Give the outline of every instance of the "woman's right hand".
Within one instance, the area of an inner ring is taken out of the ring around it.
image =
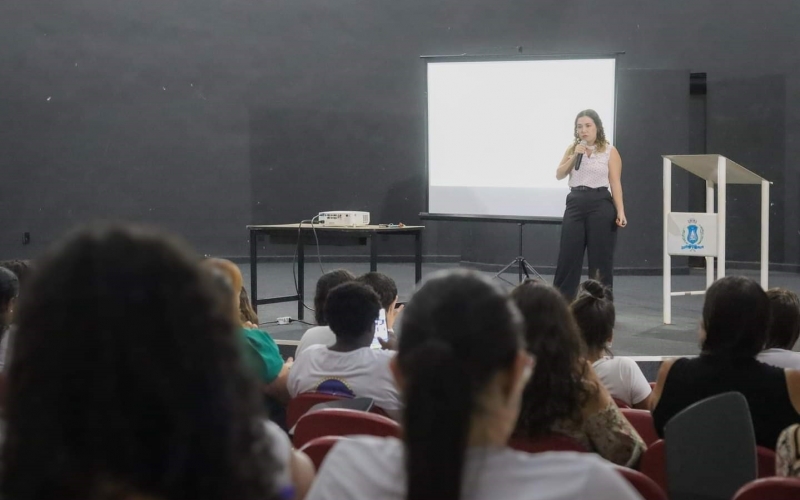
[[[581,145],[580,143],[575,146],[573,157],[578,154],[585,154],[586,150],[586,148],[582,143]]]
[[[561,160],[561,162],[556,170],[556,178],[560,180],[568,176],[572,169],[573,168],[576,154],[572,152],[573,144],[567,147]],[[585,151],[585,146],[579,145],[574,145],[577,153],[577,148],[581,148],[581,151]]]

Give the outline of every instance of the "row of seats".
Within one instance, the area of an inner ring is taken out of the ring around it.
[[[307,393],[294,398],[289,405],[289,420],[294,428],[293,443],[310,457],[315,467],[319,468],[327,453],[339,440],[352,435],[369,435],[401,438],[402,430],[398,422],[379,414],[341,408],[314,408],[317,404],[340,400],[342,396],[319,393]],[[658,438],[649,411],[622,408],[622,412],[637,430],[649,446],[636,470],[618,466],[616,468],[646,500],[667,500],[669,490],[666,441]],[[800,480],[791,478],[775,478],[775,452],[759,446],[757,450],[757,480],[742,487],[734,498],[738,500],[781,500],[785,498],[800,498]],[[518,450],[533,453],[552,451],[586,452],[582,445],[568,436],[554,434],[534,439],[514,439],[508,444]]]

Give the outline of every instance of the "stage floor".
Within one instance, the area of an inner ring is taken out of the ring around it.
[[[615,301],[617,313],[617,322],[612,350],[616,354],[630,356],[654,356],[693,355],[699,353],[697,332],[701,314],[703,297],[673,297],[673,325],[662,324],[662,278],[658,276],[620,276],[615,279]],[[258,263],[258,285],[261,298],[295,293],[291,263]],[[412,263],[404,264],[379,264],[379,271],[391,276],[397,283],[401,301],[407,300],[414,288],[414,268]],[[309,326],[294,322],[286,326],[270,325],[263,326],[281,345],[294,345]],[[295,302],[259,306],[258,314],[262,323],[275,321],[277,317],[290,316],[297,320],[297,306]],[[306,305],[313,308],[313,294],[321,269],[316,259],[308,258],[306,262]],[[673,290],[696,290],[704,288],[705,272],[693,274],[673,277]],[[776,273],[770,273],[770,285],[800,290],[800,275],[792,273]],[[369,263],[335,264],[322,262],[325,271],[344,267],[357,275],[369,271]],[[424,264],[422,277],[434,271],[455,267],[450,264]],[[250,280],[248,264],[240,264],[248,289]],[[740,274],[758,278],[758,272],[730,270],[728,274]],[[508,273],[503,277],[515,283],[518,275]],[[306,310],[305,320],[313,323],[313,312]],[[547,281],[552,283],[552,275],[544,275]]]

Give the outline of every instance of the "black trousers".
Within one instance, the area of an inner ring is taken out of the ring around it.
[[[598,279],[609,288],[613,287],[613,259],[617,236],[616,211],[609,191],[604,188],[599,190],[573,190],[568,194],[561,232],[560,248],[553,286],[559,289],[568,300],[572,300],[576,295],[580,283],[585,250],[588,254],[589,278]]]

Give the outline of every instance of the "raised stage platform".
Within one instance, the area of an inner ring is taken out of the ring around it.
[[[661,358],[665,356],[695,355],[699,352],[697,332],[701,316],[703,297],[673,297],[673,325],[662,325],[661,292],[662,276],[620,276],[615,278],[615,301],[617,313],[617,323],[612,349],[615,354],[636,357],[649,379],[653,379]],[[291,263],[258,263],[258,288],[261,295],[287,295],[295,292]],[[414,288],[414,263],[380,263],[377,270],[392,277],[397,283],[401,301],[407,300]],[[292,355],[297,341],[309,326],[296,322],[286,326],[270,325],[264,326],[280,345],[285,356]],[[272,322],[282,315],[297,318],[297,303],[261,305],[258,311],[261,323]],[[317,260],[307,257],[305,279],[306,305],[313,308],[313,294],[317,280],[321,273]],[[673,277],[673,290],[701,290],[705,281],[704,270],[692,274]],[[770,285],[800,290],[800,274],[773,272],[770,276]],[[338,268],[346,268],[357,274],[369,271],[369,263],[327,263],[323,260],[323,268],[327,271]],[[441,269],[453,268],[453,264],[423,264],[423,276]],[[758,279],[758,271],[728,270],[728,274],[742,274]],[[248,263],[240,263],[246,284],[250,282]],[[504,275],[507,280],[516,282],[516,271]],[[313,322],[313,313],[307,309],[306,320]],[[551,283],[552,275],[543,275]],[[499,280],[499,284],[511,288]]]

